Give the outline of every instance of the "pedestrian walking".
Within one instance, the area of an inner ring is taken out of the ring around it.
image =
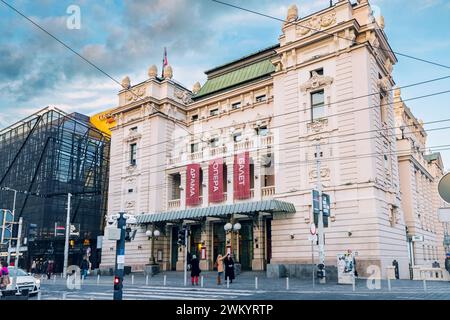
[[[31,270],[31,274],[34,276],[35,275],[37,270],[36,269],[37,267],[36,260],[34,260],[32,261]]]
[[[232,283],[232,280],[235,279],[234,266],[234,262],[230,254],[227,254],[226,258],[224,259],[225,273],[225,280],[226,282],[229,278],[229,282]]]
[[[196,256],[197,255],[192,255],[191,264],[191,281],[193,286],[194,284],[198,286],[198,279],[201,272],[199,265],[199,261]]]
[[[6,289],[9,284],[10,284],[9,272],[8,268],[8,264],[6,261],[2,261],[1,266],[2,264],[2,267],[0,273],[0,289],[2,290]]]
[[[54,264],[53,260],[49,260],[47,264],[47,277],[50,281],[52,275],[54,271]]]
[[[219,254],[216,260],[216,266],[218,274],[217,275],[217,285],[220,285],[221,283],[221,279],[224,272],[224,267],[223,263],[224,257],[220,254]]]
[[[89,263],[86,257],[84,257],[82,262],[81,263],[80,268],[82,272],[81,271],[81,276],[85,278],[87,277],[89,268]]]

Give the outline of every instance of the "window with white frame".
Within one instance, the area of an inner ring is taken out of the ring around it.
[[[322,90],[311,93],[311,115],[312,121],[315,121],[325,117],[325,107],[324,94],[324,90]]]
[[[137,162],[137,145],[138,144],[134,143],[130,145],[130,165],[135,166]]]
[[[209,142],[210,142],[210,146],[213,148],[218,147],[219,145],[219,139],[218,137],[215,137],[211,138]]]
[[[213,109],[211,109],[210,112],[210,116],[217,116],[219,113],[219,109],[217,108]]]
[[[234,103],[231,105],[233,111],[234,110],[239,109],[241,106],[241,102],[238,102]]]
[[[242,141],[242,133],[240,132],[233,134],[233,141],[237,143],[238,142]]]
[[[198,152],[199,150],[199,143],[191,143],[190,148],[190,152],[193,153]]]
[[[263,102],[267,100],[267,98],[265,94],[263,95],[256,96],[255,101],[256,99],[257,104],[259,102]]]

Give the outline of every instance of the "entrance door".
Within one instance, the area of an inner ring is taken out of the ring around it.
[[[251,270],[252,266],[253,252],[253,225],[252,221],[247,222],[242,220],[241,225],[241,229],[239,235],[239,241],[240,239],[239,248],[239,261],[241,264],[241,270]]]
[[[216,223],[214,224],[213,225],[213,261],[215,262],[218,256],[220,253],[223,257],[224,256],[226,252],[225,253],[226,240],[224,228],[225,223]],[[214,270],[218,270],[215,267]]]

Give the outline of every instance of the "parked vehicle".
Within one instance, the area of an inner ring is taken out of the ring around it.
[[[8,267],[10,279],[11,279],[11,283],[6,287],[6,291],[17,289],[21,292],[25,290],[28,290],[30,296],[38,294],[40,290],[40,279],[36,278],[30,274],[19,268],[17,270],[17,279],[16,288],[12,288],[14,280],[13,279],[15,275],[15,267]]]

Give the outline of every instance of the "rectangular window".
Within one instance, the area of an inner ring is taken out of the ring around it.
[[[235,133],[233,136],[234,143],[235,142],[240,142],[242,139],[242,133]]]
[[[262,136],[267,136],[268,134],[268,130],[267,126],[263,126],[255,129],[257,134],[257,135]]]
[[[322,90],[317,92],[311,93],[311,109],[312,121],[314,121],[323,118],[325,115],[324,91],[325,90]]]
[[[210,143],[211,147],[218,147],[219,143],[219,138],[217,137],[213,137],[215,138],[210,139]]]
[[[138,127],[132,127],[130,130],[131,133],[136,133],[138,129]]]
[[[219,110],[217,108],[215,109],[210,110],[210,116],[215,116],[219,114]]]
[[[130,165],[135,166],[136,164],[137,148],[137,144],[131,144],[130,147]]]
[[[311,77],[315,74],[313,73],[317,73],[317,75],[321,76],[325,75],[324,74],[323,68],[318,68],[320,69],[312,70],[310,73],[310,77]]]
[[[192,115],[191,120],[193,122],[198,120],[199,118],[198,114],[194,115]]]
[[[256,97],[256,102],[259,103],[257,102],[262,102],[266,101],[266,95],[261,95]]]
[[[128,193],[133,193],[135,191],[132,189],[128,189]]]
[[[241,103],[239,102],[235,103],[233,103],[232,106],[232,110],[235,110],[240,108],[241,107]]]
[[[191,153],[193,153],[198,152],[199,148],[199,144],[197,143],[192,143],[191,146]]]
[[[381,122],[383,123],[387,123],[387,109],[388,111],[387,99],[385,95],[384,94],[380,94],[380,114]]]

